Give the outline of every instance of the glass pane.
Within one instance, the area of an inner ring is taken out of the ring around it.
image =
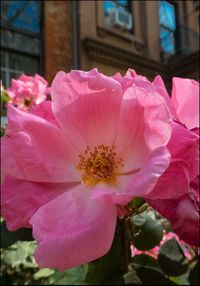
[[[162,27],[161,26],[160,31],[161,45],[164,52],[172,54],[175,54],[175,44],[174,33],[170,31],[169,30]]]
[[[159,1],[159,20],[161,25],[173,31],[176,29],[175,13],[175,9],[173,5],[166,1]]]
[[[1,67],[5,67],[5,50],[4,52],[1,48]]]
[[[1,77],[2,83],[5,89],[6,86],[7,88],[6,81],[6,75],[5,71],[2,71],[1,69]]]
[[[18,28],[34,32],[39,33],[40,29],[40,1],[30,1],[28,0],[8,1],[5,0],[1,2],[2,8],[1,17],[4,24]]]
[[[31,37],[27,35],[22,34],[15,32],[6,30],[2,30],[1,36],[1,46],[5,48],[9,48],[15,50],[21,51],[35,55],[39,55],[39,39],[36,37]]]
[[[109,14],[110,10],[114,9],[115,7],[116,9],[116,3],[115,3],[112,1],[104,1],[104,14]]]
[[[128,5],[128,1],[126,0],[117,0],[117,2],[121,5],[126,7]]]
[[[15,53],[11,52],[13,53],[9,53],[9,67],[10,69],[18,71],[20,73],[24,73],[28,75],[33,75],[39,71],[39,62],[37,57],[26,56],[26,55]]]

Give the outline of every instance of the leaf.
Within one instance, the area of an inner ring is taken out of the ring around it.
[[[157,270],[157,271],[161,271],[161,269],[160,269],[158,261],[152,257],[145,254],[141,254],[139,255],[135,255],[135,256],[131,258],[131,265],[132,265],[134,269],[136,269],[140,267],[146,267]]]
[[[84,281],[87,273],[88,267],[87,263],[86,265],[82,265],[77,267],[75,267],[63,272],[57,271],[53,271],[55,272],[54,274],[49,276],[47,280],[47,278],[42,282],[46,283],[43,285],[85,285]]]
[[[31,242],[17,242],[17,243],[12,245],[10,249],[6,249],[2,254],[2,261],[6,264],[11,265],[11,267],[14,267],[18,265],[23,264],[26,268],[26,264],[27,262],[30,264],[27,260],[30,256],[32,256],[35,249],[35,244]],[[34,267],[35,265],[34,266],[33,262],[31,266]]]
[[[35,280],[42,279],[40,278],[48,277],[55,273],[55,270],[47,268],[43,268],[45,269],[41,269],[34,274],[33,277]]]
[[[129,272],[124,275],[125,284],[137,285],[141,285],[142,284],[140,279],[139,278],[136,273],[136,271],[132,270],[134,271]]]
[[[190,272],[189,277],[189,279],[188,279],[191,285],[199,285],[200,283],[200,279],[199,266],[200,268],[199,258],[198,260],[194,267]]]
[[[168,279],[160,272],[150,268],[141,267],[137,269],[136,270],[137,275],[142,282],[142,284],[149,285],[176,285],[176,284]]]
[[[149,216],[147,212],[139,215],[135,215],[132,219],[133,227],[134,234],[133,243],[136,248],[140,250],[147,250],[151,249],[157,245],[158,245],[161,240],[162,240],[163,234],[163,228],[161,222],[158,220],[156,220]]]
[[[2,222],[1,223],[1,248],[5,248],[13,244],[18,241],[29,241],[34,240],[32,236],[32,229],[27,228],[22,228],[19,230],[12,232],[11,232],[7,230],[5,221],[4,221]]]
[[[174,237],[163,244],[160,248],[159,255],[158,253],[158,258],[159,264],[161,268],[167,275],[174,276],[178,276],[186,272],[188,267],[188,262],[181,247],[178,243]]]

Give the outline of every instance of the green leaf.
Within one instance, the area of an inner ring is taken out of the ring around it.
[[[124,284],[123,271],[123,266],[124,262],[123,257],[123,253],[121,252],[122,248],[122,239],[121,235],[125,235],[125,233],[123,233],[122,229],[119,223],[118,222],[116,229],[115,236],[110,251],[104,256],[88,264],[88,271],[87,276],[85,282],[91,284],[103,285],[104,284]],[[129,248],[129,253],[130,251],[130,246]]]
[[[139,267],[136,271],[137,275],[142,282],[143,284],[148,285],[176,285],[176,284],[165,277],[161,272],[157,271],[154,269],[142,267]]]
[[[136,269],[140,267],[146,267],[157,270],[157,271],[161,271],[161,269],[160,269],[158,261],[152,257],[145,254],[141,254],[139,255],[135,255],[135,256],[131,258],[131,265],[132,265],[134,269]]]
[[[77,267],[75,267],[63,272],[59,271],[53,271],[55,272],[54,274],[49,276],[48,279],[46,277],[43,282],[45,286],[46,285],[85,285],[84,281],[87,273],[88,267],[87,263],[86,265],[82,265]]]
[[[181,247],[178,243],[174,237],[163,244],[160,248],[159,255],[158,253],[158,258],[159,264],[161,268],[167,275],[174,276],[178,276],[186,272],[188,267],[188,262]]]
[[[35,244],[32,242],[17,242],[11,246],[11,248],[4,250],[4,252],[2,254],[2,259],[3,263],[8,264],[6,265],[11,265],[11,267],[15,267],[18,265],[23,264],[26,268],[26,263],[30,263],[30,261],[26,260],[31,256],[32,256],[35,249]],[[32,263],[31,266],[32,267],[36,266]]]
[[[198,260],[194,267],[190,272],[189,277],[189,281],[191,285],[199,285],[200,283],[200,275],[199,270],[200,266],[199,259]]]
[[[19,230],[12,232],[11,232],[7,230],[5,221],[4,221],[2,222],[1,223],[1,248],[5,248],[13,244],[18,241],[29,241],[33,240],[32,233],[32,229],[27,228],[23,228]]]
[[[140,285],[142,284],[140,279],[139,278],[136,273],[136,271],[132,270],[134,271],[129,272],[124,275],[125,284],[134,285]]]
[[[135,215],[132,219],[133,227],[134,234],[133,243],[136,248],[140,250],[147,250],[151,249],[157,245],[158,245],[161,240],[162,240],[163,234],[163,228],[161,222],[158,220],[156,220],[149,216],[147,212],[144,213],[139,215]]]
[[[34,274],[33,277],[35,280],[42,279],[40,278],[48,277],[55,273],[55,270],[47,268],[43,268],[45,269],[41,269]]]

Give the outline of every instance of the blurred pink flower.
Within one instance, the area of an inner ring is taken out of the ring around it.
[[[157,259],[160,248],[160,246],[170,239],[175,238],[180,245],[181,245],[185,255],[187,258],[187,259],[191,260],[192,259],[192,255],[190,250],[190,246],[178,237],[175,233],[171,232],[167,233],[165,233],[159,245],[147,251],[143,251],[136,248],[132,245],[131,246],[131,252],[132,256],[138,255],[141,254],[145,254],[151,256],[156,259]]]
[[[47,82],[44,78],[37,74],[36,73],[34,77],[30,76],[27,76],[23,74],[17,80],[13,79],[12,80],[11,87],[9,87],[6,91],[10,98],[10,103],[12,104],[18,108],[25,111],[29,111],[32,107],[40,103],[46,99],[48,92]]]
[[[172,135],[167,147],[171,154],[171,160],[170,165],[159,179],[157,184],[147,201],[154,208],[171,221],[174,231],[184,240],[188,243],[195,246],[199,246],[199,134],[199,84],[193,80],[177,78],[173,78],[172,96],[171,100],[160,77],[156,77],[154,84],[158,91],[165,98],[174,120],[173,126]],[[172,191],[177,196],[173,198],[169,196],[169,195]]]
[[[126,77],[120,82],[113,77],[107,77],[95,69],[88,72],[78,71],[72,71],[67,74],[63,72],[58,72],[51,86],[52,103],[46,102],[41,104],[30,113],[23,112],[11,106],[8,107],[8,126],[5,135],[2,140],[2,165],[6,176],[2,188],[2,214],[6,220],[8,229],[13,230],[22,227],[33,227],[33,235],[38,245],[35,256],[39,266],[57,268],[62,270],[91,261],[102,256],[108,252],[111,246],[115,230],[118,205],[126,205],[134,196],[148,197],[160,176],[169,165],[170,158],[169,153],[165,147],[171,135],[171,116],[164,100],[155,90],[151,92],[145,87],[145,80],[141,79],[144,85],[140,87],[133,83],[125,89]]]

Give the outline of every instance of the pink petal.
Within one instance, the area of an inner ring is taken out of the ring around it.
[[[86,190],[84,186],[80,186],[58,197],[53,201],[40,208],[32,218],[30,222],[33,227],[33,235],[38,244],[38,247],[35,254],[36,260],[40,267],[45,267],[56,268],[60,270],[64,270],[76,266],[83,264],[96,259],[106,254],[109,250],[111,246],[115,230],[116,220],[117,217],[116,206],[102,203],[98,201],[89,199],[90,193]]]
[[[196,177],[199,172],[199,136],[194,132],[190,131],[183,126],[179,124],[174,122],[172,125],[173,129],[172,130],[172,135],[168,144],[167,147],[171,154],[172,158],[172,160],[182,160],[185,162],[183,163],[187,165],[187,171],[189,176],[191,180]]]
[[[59,124],[74,143],[81,149],[88,145],[91,147],[98,144],[104,144],[109,145],[113,143],[117,129],[122,92],[120,84],[116,80],[99,73],[95,70],[92,70],[88,72],[72,71],[68,74],[62,72],[58,72],[52,84],[51,91],[53,105],[52,106],[54,114]]]
[[[165,147],[161,147],[151,152],[151,153],[144,164],[141,169],[134,174],[120,175],[115,185],[111,186],[101,185],[96,186],[91,195],[91,198],[98,199],[102,200],[106,202],[118,204],[123,205],[127,204],[129,201],[135,197],[141,197],[148,198],[151,194],[151,192],[155,186],[159,178],[169,165],[170,157],[169,153]]]
[[[47,100],[35,106],[31,109],[31,113],[35,115],[39,116],[44,119],[48,121],[53,124],[58,126],[58,125],[55,118],[53,113],[52,110],[52,102]]]
[[[173,229],[179,236],[182,239],[188,243],[195,246],[199,246],[199,215],[196,208],[194,204],[188,195],[185,195],[180,198],[172,200],[147,200],[148,203],[154,208],[162,215],[171,221]]]
[[[145,125],[144,136],[147,144],[152,150],[159,147],[164,146],[167,144],[170,138],[172,129],[172,120],[171,115],[168,109],[164,100],[158,93],[154,93],[148,92],[144,89],[135,87],[135,92],[136,96],[139,101],[140,105],[143,107],[144,111],[143,118],[144,116]]]
[[[179,160],[173,160],[171,161],[169,166],[166,170],[160,177],[155,187],[151,193],[148,196],[149,199],[153,198],[154,199],[171,199],[178,198],[183,195],[187,193],[188,191],[190,180],[187,168],[187,164],[182,160],[181,159]]]
[[[121,106],[119,124],[117,135],[115,143],[118,156],[123,159],[124,167],[122,168],[121,173],[124,173],[140,168],[146,159],[150,151],[147,145],[144,137],[145,127],[143,109],[138,100],[135,94],[134,88],[128,88],[124,94]]]
[[[170,111],[172,115],[174,120],[177,120],[178,119],[176,111],[172,101],[167,91],[163,81],[161,77],[161,76],[157,75],[159,76],[156,76],[153,82],[153,84],[155,87],[158,93],[162,96],[163,96],[164,100],[165,100]]]
[[[8,230],[14,231],[19,228],[24,227],[32,227],[29,223],[30,219],[33,215],[40,207],[54,199],[61,194],[76,185],[72,183],[65,184],[61,183],[37,183],[20,180],[7,176],[6,176],[2,186],[1,195],[2,208],[1,209],[1,215],[5,218]]]
[[[193,80],[175,77],[173,78],[172,95],[172,102],[173,102],[180,121],[185,124],[187,128],[192,129],[196,127],[199,127],[199,83]]]
[[[66,141],[60,129],[54,125],[36,115],[21,111],[9,105],[8,112],[8,126],[6,130],[6,134],[2,140],[2,163],[5,173],[18,179],[27,180],[38,182],[69,182],[80,181],[80,174],[76,171],[76,166],[79,160],[77,151],[70,143]]]

